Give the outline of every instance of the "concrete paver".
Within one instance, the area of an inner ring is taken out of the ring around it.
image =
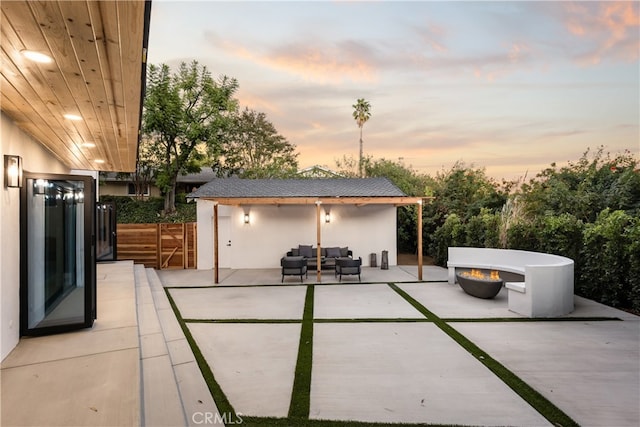
[[[321,323],[314,326],[314,348],[310,414],[312,418],[397,423],[405,422],[420,423],[539,426],[549,425],[547,421],[478,361],[431,323],[367,323],[333,324]]]
[[[212,370],[214,375],[237,413],[244,415],[282,417],[287,416],[291,399],[301,328],[301,324],[215,324],[191,323],[188,327]]]
[[[486,351],[563,410],[582,426],[637,426],[640,419],[640,320],[621,321],[603,321],[488,323],[450,323],[453,327]]]
[[[319,319],[347,319],[370,318],[416,318],[421,319],[425,317],[414,308],[403,298],[387,286],[376,284],[359,284],[357,285],[320,285],[315,287],[314,295],[315,299],[314,310],[314,318]]]
[[[398,284],[398,287],[406,292],[440,318],[484,318],[523,317],[508,310],[507,291],[504,287],[494,299],[481,299],[467,295],[459,286],[441,282],[439,283],[410,283]]]
[[[230,287],[191,289],[171,289],[170,293],[176,304],[183,318],[190,319],[301,319],[304,307],[306,287],[300,286],[266,286],[262,287]]]

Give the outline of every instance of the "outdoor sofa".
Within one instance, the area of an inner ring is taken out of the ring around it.
[[[352,258],[353,252],[346,247],[321,247],[321,268],[334,270],[336,265],[336,258]],[[317,270],[317,248],[315,248],[311,245],[299,245],[298,248],[292,248],[286,255],[287,257],[298,256],[302,256],[307,262],[308,269],[313,270]]]

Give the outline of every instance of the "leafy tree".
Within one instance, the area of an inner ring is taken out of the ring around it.
[[[355,159],[352,155],[343,155],[342,159],[335,159],[336,168],[341,176],[352,178],[363,177],[360,173],[359,166],[359,161]],[[373,158],[371,156],[367,156],[361,160],[365,171],[368,164],[372,162]]]
[[[149,143],[143,140],[139,145],[138,152],[138,159],[135,171],[131,173],[118,173],[118,178],[132,181],[135,189],[136,198],[139,200],[143,200],[149,186],[154,180],[156,173],[156,165],[158,164],[158,160],[154,154],[154,150],[152,150]]]
[[[297,172],[298,164],[294,145],[288,142],[285,137],[279,134],[272,123],[268,121],[264,113],[245,108],[242,112],[234,115],[233,119],[224,136],[225,142],[221,151],[224,160],[220,165],[220,169],[229,174],[237,174],[246,178],[271,178],[292,176]]]
[[[429,179],[426,175],[420,174],[412,169],[399,162],[383,159],[374,160],[369,157],[365,163],[365,170],[366,176],[373,177],[386,177],[408,196],[427,196]],[[398,208],[397,226],[398,230],[398,248],[401,252],[414,253],[417,251],[417,208],[414,204]]]
[[[362,178],[364,169],[363,160],[363,141],[362,137],[363,129],[364,124],[368,121],[371,116],[370,108],[371,109],[370,103],[363,98],[360,98],[352,107],[354,108],[353,115],[360,130],[359,149],[359,174]]]
[[[365,168],[365,175],[369,177],[385,177],[392,181],[394,184],[408,196],[425,196],[427,190],[428,178],[425,174],[421,174],[399,162],[385,159],[384,158],[375,160],[368,158],[364,164]]]
[[[623,210],[632,215],[640,215],[640,175],[638,171],[638,160],[627,151],[612,158],[609,154],[604,154],[602,146],[591,156],[588,149],[577,162],[569,162],[567,166],[559,168],[555,163],[540,173],[527,184],[523,185],[520,190],[526,206],[526,213],[532,217],[549,213],[557,215],[568,213],[585,222],[594,222],[600,212],[606,208]]]
[[[432,203],[426,205],[424,211],[424,227],[425,235],[423,241],[426,247],[433,249],[435,244],[433,240],[437,229],[442,226],[449,215],[454,214],[464,223],[474,216],[480,214],[482,208],[486,208],[490,212],[496,212],[501,209],[507,199],[506,194],[499,190],[497,183],[486,175],[484,170],[466,166],[463,162],[456,162],[449,171],[443,171],[438,173],[435,178],[429,180],[429,188],[434,199]]]
[[[165,196],[164,203],[165,215],[175,212],[175,193],[177,178],[180,173],[191,173],[200,171],[199,162],[204,154],[196,149],[200,143],[212,147],[220,145],[220,136],[227,125],[229,113],[237,110],[237,102],[232,98],[238,87],[237,80],[223,76],[215,81],[205,66],[200,66],[196,60],[189,64],[182,63],[176,73],[172,74],[170,68],[164,64],[157,66],[152,64],[148,67],[146,96],[144,101],[143,120],[142,128],[150,150],[158,161],[156,183]]]

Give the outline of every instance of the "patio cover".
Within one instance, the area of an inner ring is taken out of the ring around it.
[[[214,201],[214,259],[215,283],[219,283],[218,244],[218,205],[240,206],[245,205],[316,205],[317,249],[317,280],[321,282],[321,205],[326,204],[346,204],[360,206],[375,204],[402,206],[414,204],[418,205],[417,221],[418,225],[417,239],[418,253],[418,279],[422,281],[422,202],[431,198],[407,196],[387,178],[333,178],[311,179],[253,179],[226,178],[212,180],[187,196],[188,198]]]

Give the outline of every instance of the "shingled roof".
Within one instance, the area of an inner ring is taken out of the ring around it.
[[[407,196],[387,178],[340,178],[306,179],[256,179],[222,178],[212,180],[187,196],[191,198],[276,198],[331,197],[402,197]]]

